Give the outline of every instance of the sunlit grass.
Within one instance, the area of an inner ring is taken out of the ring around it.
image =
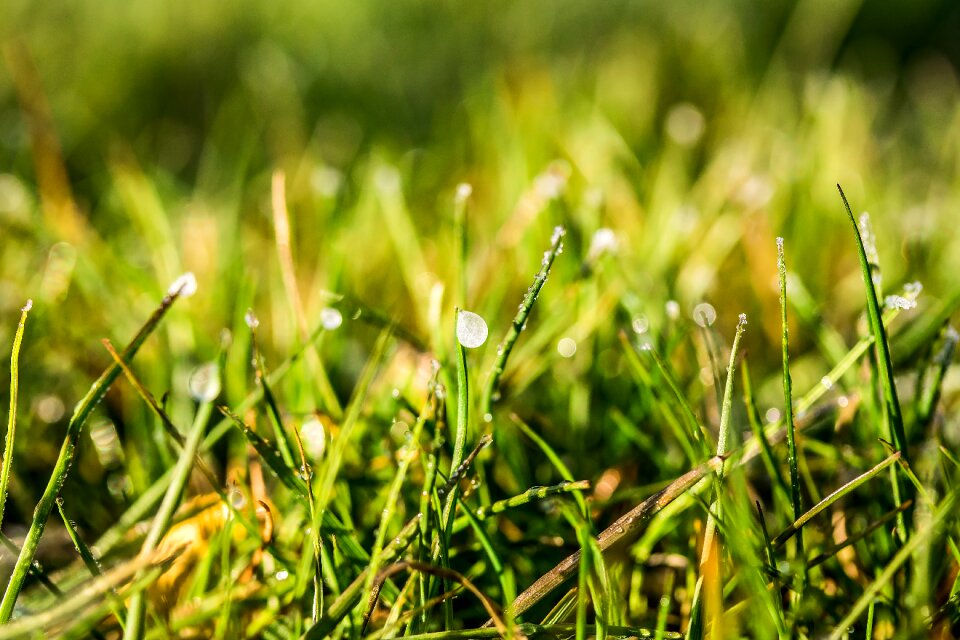
[[[956,165],[959,157],[956,84],[929,82],[935,61],[890,72],[906,93],[867,79],[852,61],[785,60],[805,39],[799,13],[766,53],[762,72],[745,70],[757,35],[742,29],[743,47],[725,34],[743,18],[736,8],[677,17],[666,7],[641,20],[616,3],[593,14],[570,7],[547,24],[505,11],[490,18],[443,9],[401,24],[439,46],[476,37],[471,31],[424,35],[435,19],[517,39],[448,88],[439,53],[420,54],[416,41],[398,43],[387,62],[380,31],[349,44],[334,38],[394,14],[375,8],[338,9],[321,21],[331,62],[356,73],[339,84],[343,96],[311,84],[318,71],[304,35],[321,16],[308,7],[283,22],[290,30],[225,54],[202,121],[157,113],[123,69],[106,68],[94,102],[92,68],[126,18],[76,39],[76,77],[49,80],[58,49],[38,26],[4,50],[11,81],[0,88],[18,131],[0,176],[0,342],[11,347],[9,418],[0,487],[4,556],[13,568],[0,605],[0,636],[281,638],[692,637],[947,637],[960,619],[956,504],[958,461],[955,311],[959,305]],[[398,120],[417,120],[418,132],[383,119],[405,101],[387,95],[413,59],[431,63],[406,74],[433,89]],[[581,32],[609,33],[596,53],[566,54],[565,39],[545,56],[540,41]],[[92,114],[126,86],[131,119],[99,122]],[[274,33],[280,17],[251,0],[252,32]],[[168,55],[183,33],[148,38],[137,56]],[[182,32],[211,36],[216,15],[185,14]],[[824,47],[845,33],[841,15],[816,32]],[[64,86],[91,100],[81,118]],[[23,301],[35,300],[26,331]],[[857,223],[869,208],[873,231]]]

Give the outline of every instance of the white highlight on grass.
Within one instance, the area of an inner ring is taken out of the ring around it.
[[[286,570],[279,570],[275,575],[276,580],[278,581],[282,581],[286,580],[289,576],[289,572]]]
[[[700,140],[705,130],[705,119],[701,111],[694,105],[687,102],[682,102],[671,107],[666,118],[666,134],[675,142],[683,146],[692,146]]]
[[[695,322],[700,326],[705,328],[713,325],[716,319],[717,315],[716,309],[710,304],[706,302],[702,302],[695,306],[692,314]]]
[[[675,300],[670,299],[665,304],[665,312],[668,318],[674,321],[680,318],[680,307],[679,303]]]
[[[184,298],[192,296],[197,292],[197,281],[195,275],[191,272],[186,272],[177,278],[170,286],[167,291],[167,295],[178,295]]]
[[[456,199],[461,202],[465,201],[467,199],[472,195],[473,189],[472,185],[468,183],[464,182],[457,185],[456,192]]]
[[[890,295],[885,298],[884,302],[885,308],[892,309],[909,310],[915,308],[917,304],[916,300],[898,295]]]
[[[256,330],[259,326],[259,320],[255,313],[252,309],[248,309],[244,315],[244,321],[247,326],[252,330]]]
[[[615,254],[619,248],[619,242],[616,233],[610,228],[604,227],[597,230],[592,236],[588,254],[588,259],[595,259],[605,253]]]
[[[569,337],[564,337],[558,341],[557,349],[560,355],[565,358],[571,358],[577,352],[577,344],[575,340]]]
[[[23,312],[28,312],[32,309],[33,305],[33,301],[32,299],[28,299],[26,303],[22,309],[20,310]]]
[[[561,225],[559,225],[554,227],[551,237],[550,241],[551,245],[556,244],[563,238],[566,232],[565,228]]]
[[[321,324],[325,330],[331,331],[337,329],[342,325],[343,319],[341,312],[335,308],[331,307],[324,307],[319,314]]]
[[[650,324],[648,319],[644,314],[639,314],[632,319],[631,326],[633,331],[637,334],[645,334],[649,329]]]
[[[58,396],[51,394],[40,396],[37,402],[36,415],[44,422],[50,424],[59,421],[65,413],[65,407],[63,402]]]
[[[822,386],[827,390],[832,389],[833,385],[832,379],[828,376],[823,376],[820,381]]]
[[[566,187],[571,170],[570,164],[564,160],[555,160],[539,175],[534,180],[534,189],[539,196],[545,200],[552,200],[559,197],[563,192]]]
[[[202,403],[212,402],[220,393],[221,387],[218,364],[214,362],[210,362],[202,365],[194,369],[188,380],[188,390],[192,398],[196,401]]]
[[[482,346],[486,341],[488,334],[488,328],[484,319],[476,313],[464,310],[460,310],[458,314],[456,326],[456,335],[459,343],[466,348],[476,348]]]
[[[320,461],[325,453],[326,443],[326,434],[325,429],[321,421],[317,417],[312,417],[303,423],[300,429],[300,436],[304,447],[304,451],[307,456],[315,462]]]
[[[310,184],[314,191],[324,197],[331,198],[337,195],[343,183],[344,178],[342,173],[338,170],[334,168],[326,166],[314,168],[310,175]]]

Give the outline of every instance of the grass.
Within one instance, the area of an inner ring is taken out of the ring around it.
[[[148,3],[125,14],[87,9],[5,8],[24,25],[21,34],[2,34],[0,177],[0,343],[10,349],[9,411],[0,487],[4,577],[0,638],[521,638],[952,637],[960,628],[957,332],[959,239],[951,231],[960,196],[953,173],[960,160],[956,87],[948,58],[910,47],[880,56],[872,6],[848,16],[771,5],[762,16],[737,5],[715,7],[530,5],[492,10],[336,4],[324,11],[297,1],[281,13],[260,0],[243,0],[243,17],[208,8],[163,7],[174,33],[158,31]],[[490,329],[486,343],[467,349],[455,336],[460,309],[478,314]],[[137,73],[112,63],[119,47]],[[870,209],[870,233],[857,220]]]

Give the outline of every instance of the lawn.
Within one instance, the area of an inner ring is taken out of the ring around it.
[[[960,11],[952,3],[746,2],[385,2],[139,2],[126,5],[9,1],[0,10],[0,349],[11,365],[0,378],[5,434],[0,475],[0,639],[5,638],[712,638],[950,638],[960,634],[960,376],[954,327],[960,305],[960,48]]]

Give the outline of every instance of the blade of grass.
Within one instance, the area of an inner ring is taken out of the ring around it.
[[[568,468],[549,444],[540,436],[515,413],[511,413],[510,418],[521,430],[524,434],[534,442],[558,472],[564,481],[570,483],[575,482],[575,478]],[[575,492],[574,497],[582,513],[586,514],[588,508],[585,500],[581,494]]]
[[[952,326],[947,326],[943,332],[943,342],[939,350],[933,359],[934,370],[932,379],[927,384],[922,393],[917,399],[916,419],[919,431],[929,425],[935,413],[940,397],[945,376],[956,351],[960,336]]]
[[[342,416],[342,410],[316,347],[310,339],[307,316],[299,291],[292,252],[289,216],[286,198],[285,175],[281,168],[273,172],[271,187],[271,197],[276,247],[284,288],[294,313],[301,342],[307,347],[307,364],[326,411],[337,420]]]
[[[0,526],[2,526],[13,458],[16,428],[19,379],[19,355],[28,314],[32,307],[32,300],[28,300],[22,309],[19,323],[15,335],[11,353],[10,368],[11,372],[8,423],[2,462],[2,471],[0,471]]]
[[[84,564],[94,578],[101,576],[103,572],[99,564],[88,547],[83,541],[72,522],[65,513],[62,499],[58,498],[57,503],[58,510],[67,532]],[[114,587],[106,596],[111,611],[123,630],[126,615],[124,605]]]
[[[791,524],[773,539],[772,543],[776,547],[782,546],[788,539],[801,530],[803,526],[818,514],[841,498],[850,493],[885,469],[901,457],[902,452],[895,452],[871,469],[848,482],[825,497],[810,509],[801,515]]]
[[[179,548],[172,551],[165,550],[138,557],[130,562],[126,562],[104,574],[87,582],[69,598],[41,613],[20,618],[0,627],[0,640],[20,640],[24,638],[51,637],[42,631],[55,624],[75,618],[85,612],[93,602],[99,603],[100,608],[105,612],[107,608],[105,601],[106,594],[134,578],[142,571],[145,572],[125,589],[121,596],[123,597],[140,593],[163,572],[164,565],[174,560],[182,550]]]
[[[492,420],[492,405],[499,391],[500,381],[505,369],[507,361],[525,326],[529,315],[549,275],[550,270],[556,258],[562,251],[565,228],[557,226],[554,231],[551,241],[550,249],[544,254],[540,269],[536,275],[533,282],[526,292],[518,311],[504,339],[498,347],[496,360],[490,374],[482,397],[480,414],[486,423]]]
[[[718,469],[723,462],[723,457],[714,457],[676,479],[668,486],[646,499],[612,524],[597,536],[597,542],[602,552],[629,541],[639,532],[650,518],[694,486],[709,473]],[[576,570],[579,562],[580,552],[576,551],[542,576],[516,598],[508,609],[513,616],[519,616],[569,579]]]
[[[87,419],[121,371],[120,367],[114,364],[107,368],[92,386],[88,393],[77,405],[67,427],[67,432],[49,481],[35,509],[33,518],[0,605],[0,624],[9,621],[27,573],[34,559],[43,530],[70,469],[81,430]],[[195,278],[190,274],[178,279],[170,288],[158,307],[123,352],[124,359],[129,361],[157,327],[168,310],[180,296],[192,295],[196,287]]]
[[[212,412],[213,402],[204,402],[198,407],[181,456],[175,468],[174,474],[141,548],[140,556],[149,556],[155,551],[171,522],[194,465],[194,459],[199,449],[204,432]],[[123,640],[137,640],[141,637],[145,605],[142,591],[130,597]]]
[[[363,589],[366,582],[367,570],[360,573],[330,605],[319,621],[309,629],[303,637],[303,640],[317,640],[328,637],[340,623],[360,601],[363,594]],[[419,527],[423,515],[419,514],[407,522],[401,530],[382,553],[380,561],[384,564],[388,564],[398,558],[419,533]]]
[[[802,513],[802,499],[796,442],[796,427],[793,409],[792,377],[790,372],[789,351],[789,328],[787,316],[787,273],[783,237],[776,238],[778,262],[778,274],[780,297],[782,373],[788,456],[788,463],[790,474],[790,496],[793,520],[798,521]],[[795,556],[801,564],[793,605],[798,608],[806,587],[807,577],[802,529],[796,543]]]
[[[691,605],[691,627],[695,630],[688,635],[695,637],[700,636],[699,629],[704,622],[701,596],[705,578],[712,563],[719,568],[719,544],[715,539],[718,519],[723,519],[722,486],[726,463],[721,463],[716,472],[716,496],[710,508],[706,524],[700,562],[700,574],[697,580]],[[735,366],[741,339],[747,325],[746,314],[740,314],[731,350],[722,398],[717,453],[719,459],[727,455],[732,443],[733,431],[731,427],[732,404]],[[713,623],[717,625],[721,611],[713,612]],[[719,588],[721,577],[717,575],[717,584],[711,586]]]
[[[850,628],[874,600],[883,588],[892,580],[895,575],[921,545],[926,543],[942,526],[948,515],[953,514],[958,492],[954,490],[941,502],[927,527],[915,532],[905,544],[899,549],[890,562],[870,585],[866,589],[853,605],[848,613],[835,627],[830,635],[828,640],[840,640],[848,634]]]
[[[890,521],[896,518],[897,514],[907,509],[912,505],[912,501],[907,501],[898,507],[888,512],[864,529],[856,534],[849,536],[840,543],[833,546],[808,561],[808,567],[812,568],[828,560],[843,549],[848,547],[863,539],[880,527]]]
[[[902,452],[904,460],[909,463],[909,456],[900,405],[895,382],[891,356],[877,292],[873,282],[872,273],[860,231],[844,192],[838,183],[837,187],[854,231],[867,298],[867,311],[871,332],[874,337],[876,360],[882,392],[884,409],[884,418],[887,423],[889,436],[898,450]],[[895,501],[898,506],[906,498],[904,494],[905,488],[899,476],[892,469],[891,478]],[[898,534],[903,543],[908,536],[908,523],[902,515],[898,517]]]

